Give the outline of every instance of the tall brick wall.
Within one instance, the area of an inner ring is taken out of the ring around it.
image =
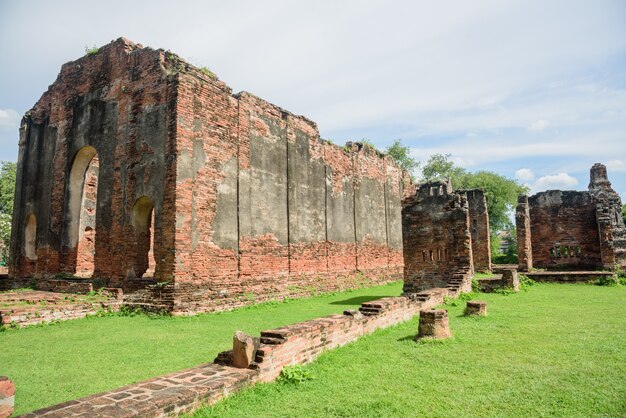
[[[618,194],[613,190],[607,176],[606,167],[601,164],[595,164],[591,169],[591,179],[588,192],[566,191],[553,190],[536,194],[528,198],[520,196],[516,217],[520,263],[520,268],[527,269],[534,267],[556,270],[561,269],[613,269],[616,264],[626,266],[626,230],[621,214],[621,201]]]
[[[473,274],[473,265],[469,210],[466,193],[453,191],[450,181],[426,183],[420,186],[415,195],[404,200],[402,214],[404,269],[404,293],[409,294],[418,292],[425,289],[446,287],[456,274]]]
[[[72,168],[81,150],[94,147],[99,162],[95,216],[96,228],[88,233],[93,235],[93,277],[111,278],[113,284],[119,284],[127,277],[132,276],[137,258],[131,223],[132,206],[140,196],[149,196],[154,202],[155,210],[156,276],[165,279],[173,274],[173,257],[169,249],[173,247],[173,233],[167,230],[172,218],[167,206],[173,202],[171,160],[166,161],[166,155],[172,155],[175,147],[173,132],[168,129],[175,114],[171,105],[176,93],[172,88],[176,78],[164,51],[145,48],[121,39],[100,49],[97,54],[65,64],[55,82],[23,119],[20,134],[15,206],[11,241],[10,276],[15,277],[53,275],[62,272],[73,274],[86,270],[86,257],[79,257],[78,236],[71,233],[80,223],[78,212],[71,212],[68,202],[72,199]],[[36,261],[24,257],[25,219],[32,213],[36,218]]]
[[[402,269],[400,207],[407,176],[388,159],[362,144],[348,144],[344,149],[321,139],[315,124],[245,92],[233,96],[231,89],[217,78],[188,64],[170,52],[154,50],[120,39],[100,49],[98,53],[64,65],[58,79],[24,119],[21,133],[11,265],[12,277],[47,277],[62,272],[105,279],[112,285],[133,289],[143,286],[138,280],[145,270],[157,281],[170,283],[134,302],[149,303],[157,299],[178,313],[228,308],[270,298],[358,286],[366,275],[375,282],[398,278]],[[36,256],[24,257],[27,231],[26,220],[31,212],[36,217]]]
[[[245,92],[232,96],[226,86],[197,72],[181,77],[178,102],[179,144],[177,199],[177,259],[175,277],[175,312],[203,311],[228,308],[266,299],[357,286],[362,274],[378,282],[400,277],[402,261],[399,223],[403,173],[388,160],[359,144],[350,144],[342,148],[321,140],[315,124]],[[190,173],[183,167],[195,167]]]
[[[562,191],[553,190],[537,194],[529,198],[530,225],[534,267],[555,269],[570,268],[595,268],[601,266],[600,245],[598,237],[598,227],[595,215],[595,203],[588,192]]]

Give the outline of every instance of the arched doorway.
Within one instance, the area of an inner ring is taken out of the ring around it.
[[[138,278],[145,277],[153,277],[155,268],[155,261],[153,252],[154,244],[154,235],[152,230],[154,223],[154,205],[152,199],[146,196],[139,197],[133,206],[132,223],[135,230],[136,248],[135,271]]]
[[[36,247],[36,232],[37,224],[35,214],[31,213],[27,216],[26,223],[24,234],[24,255],[30,260],[37,260]]]
[[[70,173],[69,196],[69,247],[76,250],[75,275],[82,277],[92,277],[94,270],[94,263],[96,232],[96,215],[99,165],[99,161],[96,149],[90,146],[86,146],[77,151]]]

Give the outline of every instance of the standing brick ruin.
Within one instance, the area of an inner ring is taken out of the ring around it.
[[[23,120],[21,127],[9,276],[41,280],[62,275],[101,281],[109,286],[144,290],[137,303],[154,304],[174,312],[197,312],[228,308],[256,301],[320,290],[332,290],[360,285],[364,276],[378,283],[402,277],[401,197],[410,179],[390,159],[367,146],[355,143],[342,148],[320,138],[316,124],[245,92],[233,95],[231,89],[207,70],[195,68],[168,51],[148,49],[121,38],[96,52],[64,65],[58,77]]]
[[[449,288],[469,290],[471,277],[475,271],[482,270],[487,271],[491,270],[489,227],[486,198],[482,190],[465,190],[453,191],[451,180],[440,182],[431,182],[420,185],[413,196],[408,197],[403,201],[402,216],[404,267],[404,293],[410,295],[431,288]]]
[[[597,163],[590,169],[590,182],[588,191],[569,191],[551,190],[528,197],[523,195],[519,197],[516,216],[519,262],[519,270],[526,271],[539,268],[551,270],[591,270],[604,269],[613,270],[617,266],[626,267],[626,230],[621,213],[621,198],[612,188],[604,165]]]

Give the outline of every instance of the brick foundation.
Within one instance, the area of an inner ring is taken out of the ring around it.
[[[249,369],[236,368],[228,365],[212,363],[158,377],[121,388],[52,406],[27,414],[22,417],[48,417],[69,416],[86,418],[96,416],[121,417],[165,417],[191,411],[203,405],[216,402],[224,397],[256,382],[268,382],[274,380],[285,366],[310,362],[325,350],[344,345],[378,329],[387,327],[410,319],[422,309],[427,309],[442,303],[445,296],[458,296],[457,292],[446,289],[431,289],[420,302],[404,297],[389,297],[364,303],[358,311],[347,311],[342,315],[333,315],[261,332],[260,343],[256,352],[256,358]],[[218,357],[217,362],[231,363],[233,357],[231,352],[223,352]]]

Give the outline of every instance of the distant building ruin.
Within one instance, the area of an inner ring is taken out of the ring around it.
[[[11,278],[31,277],[40,280],[62,277],[91,280],[126,289],[147,289],[137,303],[157,305],[175,312],[198,312],[229,308],[272,298],[363,285],[364,275],[374,282],[383,282],[402,277],[401,197],[411,181],[391,159],[360,143],[340,147],[322,139],[314,122],[288,112],[246,92],[233,95],[231,89],[207,70],[195,68],[168,51],[148,49],[121,38],[89,55],[64,65],[57,79],[24,118],[21,125],[10,268]]]
[[[519,264],[519,270],[529,271],[535,268],[554,270],[614,269],[618,265],[626,268],[626,230],[621,213],[621,198],[612,188],[604,165],[597,163],[590,169],[590,182],[588,191],[569,191],[551,190],[528,197],[523,195],[519,196],[516,218]]]
[[[403,201],[402,216],[404,267],[404,293],[409,295],[431,288],[461,288],[469,291],[471,277],[475,271],[490,271],[491,265],[489,220],[485,195],[482,190],[452,190],[452,184],[450,180],[441,182],[431,182],[420,185],[414,195],[408,197]]]

